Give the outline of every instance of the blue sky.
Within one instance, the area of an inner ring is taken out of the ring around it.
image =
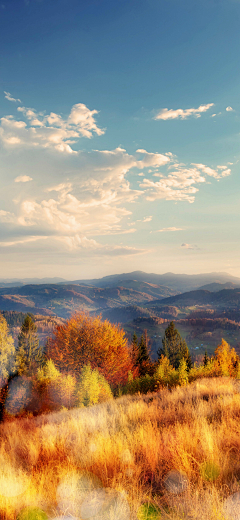
[[[1,163],[0,222],[1,277],[60,276],[70,279],[94,277],[137,269],[162,273],[168,271],[189,273],[223,271],[239,276],[239,160],[240,118],[239,85],[240,2],[236,0],[221,1],[167,0],[87,0],[2,0],[0,7],[0,92],[0,159]]]

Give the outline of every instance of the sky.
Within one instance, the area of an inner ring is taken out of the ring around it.
[[[239,193],[240,189],[240,72],[239,61],[240,39],[240,0],[234,0],[58,0],[1,0],[0,7],[0,258],[1,278],[61,276],[66,279],[96,278],[110,274],[139,270],[158,273],[172,272],[189,274],[223,271],[240,277]]]

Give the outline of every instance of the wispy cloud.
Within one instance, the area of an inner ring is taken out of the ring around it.
[[[137,222],[143,222],[144,223],[152,221],[152,216],[147,216],[142,219],[137,220]]]
[[[3,223],[10,223],[14,222],[15,218],[15,214],[5,210],[0,210],[0,222]]]
[[[166,227],[168,228],[163,228],[156,231],[159,232],[172,232],[179,231],[183,230],[183,228],[173,227]]]
[[[8,101],[14,102],[18,102],[21,103],[21,100],[17,98],[15,98],[8,92],[4,91],[5,97]]]
[[[201,105],[197,108],[181,109],[174,109],[176,110],[170,109],[170,110],[166,108],[162,109],[157,113],[153,119],[158,120],[180,119],[185,119],[192,116],[197,118],[201,117],[201,114],[205,112],[211,108],[214,104],[215,103],[210,103],[205,105]]]
[[[181,246],[182,248],[190,250],[200,250],[200,249],[195,243],[194,245],[186,243],[183,243]]]

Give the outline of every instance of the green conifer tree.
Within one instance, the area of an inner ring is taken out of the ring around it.
[[[181,336],[175,326],[173,320],[169,325],[165,331],[164,337],[162,341],[162,347],[159,348],[157,352],[159,360],[162,354],[169,359],[171,365],[177,370],[183,358],[186,362],[187,368],[189,371],[192,365],[190,353],[185,340]]]
[[[207,352],[206,350],[204,356],[203,361],[203,365],[206,366],[207,366],[207,365],[209,361],[208,354],[207,356]]]
[[[140,375],[145,375],[148,371],[151,365],[151,361],[149,352],[148,343],[148,337],[147,332],[145,329],[143,336],[142,334],[138,345],[138,351],[137,353],[135,365],[138,366]]]
[[[22,374],[29,375],[36,367],[40,366],[43,361],[43,354],[42,349],[39,345],[39,340],[37,332],[37,328],[31,316],[27,315],[21,327],[20,333],[18,337],[18,346],[16,359],[17,361],[18,372],[21,376]]]

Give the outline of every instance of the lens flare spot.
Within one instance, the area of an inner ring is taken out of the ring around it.
[[[123,451],[120,456],[121,460],[123,463],[124,464],[129,465],[133,463],[133,457],[129,449],[127,449]]]
[[[93,474],[85,472],[80,473],[72,472],[62,479],[57,489],[57,499],[58,505],[62,513],[66,515],[73,516],[78,516],[80,512],[81,505],[88,495],[95,490],[103,488],[100,479]]]
[[[99,514],[103,508],[106,502],[107,498],[107,494],[105,490],[103,489],[98,489],[89,493],[86,498],[82,503],[80,511],[82,520],[86,520],[94,516]]]
[[[21,409],[25,408],[31,399],[31,382],[24,377],[19,376],[10,381],[8,391],[8,395],[5,404],[5,410],[11,414],[15,414],[20,413]]]
[[[169,493],[176,494],[184,492],[187,488],[189,484],[189,481],[187,477],[184,473],[175,470],[171,470],[167,475],[164,480],[164,484],[166,489]]]
[[[240,492],[236,492],[236,493],[228,497],[224,502],[223,508],[224,516],[225,514],[227,520],[240,520]]]
[[[127,498],[124,492],[120,492],[116,490],[106,488],[105,491],[105,495],[106,499],[103,504],[101,511],[95,516],[95,520],[130,520],[130,510]],[[92,519],[93,520],[93,516]]]
[[[18,496],[25,492],[28,487],[30,483],[28,476],[21,470],[13,467],[10,464],[6,463],[5,464],[1,464],[0,469],[0,495],[9,498]]]

